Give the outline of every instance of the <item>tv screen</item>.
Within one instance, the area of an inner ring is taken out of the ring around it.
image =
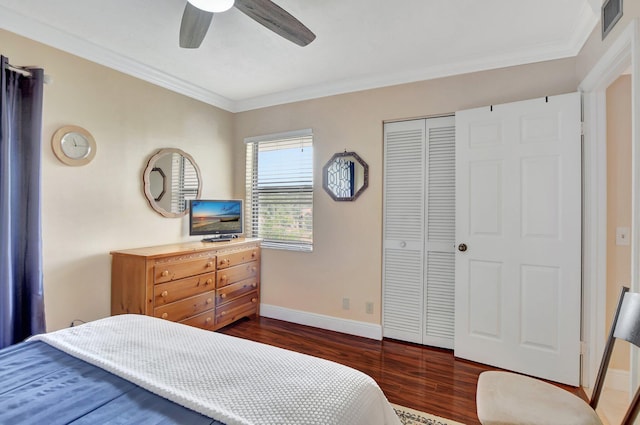
[[[190,235],[218,235],[222,238],[227,234],[229,239],[243,233],[243,204],[242,200],[191,200],[189,214],[189,227]]]

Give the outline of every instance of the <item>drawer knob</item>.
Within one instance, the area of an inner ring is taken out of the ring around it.
[[[209,268],[213,267],[213,262],[207,262],[206,265],[207,268]]]
[[[251,301],[252,303],[256,303],[257,302],[257,298],[252,298]]]
[[[252,274],[253,272],[254,274],[257,270],[257,268],[255,267],[251,267]]]
[[[254,250],[251,255],[252,258],[255,258],[257,254]]]
[[[258,288],[256,287],[258,286],[256,282],[252,283],[252,287],[254,288]]]
[[[168,313],[164,312],[166,313],[163,313],[161,317],[163,318],[161,319],[167,319],[168,317]]]
[[[227,311],[223,311],[219,314],[222,316],[223,316],[227,315]]]
[[[162,292],[161,295],[163,297],[167,297],[168,295],[168,290],[167,292],[166,290]]]
[[[212,319],[211,317],[207,317],[205,321],[207,324],[211,323]]]
[[[226,275],[222,275],[221,277],[221,281],[224,282],[225,282],[229,279],[228,278]]]
[[[205,286],[209,285],[213,283],[213,280],[211,279],[207,279],[205,283]]]
[[[211,304],[213,302],[212,298],[209,298],[206,300],[206,304]]]
[[[220,295],[220,298],[225,299],[227,296],[228,295],[224,293]]]
[[[164,277],[168,276],[169,275],[169,271],[167,270],[165,270],[161,272],[161,276]]]

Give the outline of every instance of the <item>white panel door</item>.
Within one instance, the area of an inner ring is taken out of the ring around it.
[[[579,385],[581,280],[581,163],[580,94],[572,94],[462,111],[456,114],[456,240],[457,244],[455,298],[456,309],[455,330],[455,356],[571,385]]]

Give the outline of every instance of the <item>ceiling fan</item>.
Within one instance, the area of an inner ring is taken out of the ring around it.
[[[269,0],[188,0],[182,18],[179,42],[181,48],[198,48],[202,42],[210,26],[214,13],[220,13],[228,10],[234,6],[242,12],[275,33],[300,46],[305,46],[315,39],[316,35],[294,17],[279,6]]]

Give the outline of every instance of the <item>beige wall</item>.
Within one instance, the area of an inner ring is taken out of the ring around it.
[[[631,227],[632,216],[631,189],[632,178],[631,157],[631,76],[623,75],[608,88],[606,93],[607,101],[607,295],[606,310],[607,318],[606,329],[610,328],[613,315],[615,311],[621,286],[631,286],[631,245],[624,246],[616,245],[616,227]],[[630,365],[628,345],[617,344],[611,360],[611,367],[617,369],[628,370]]]
[[[604,40],[602,40],[600,23],[596,26],[577,57],[577,74],[580,81],[584,79],[601,57],[626,28],[630,22],[640,16],[640,1],[634,0],[623,2],[623,15],[621,18]]]
[[[625,252],[626,248],[615,246],[615,226],[621,225],[623,220],[631,226],[631,207],[623,204],[620,200],[632,192],[625,187],[625,181],[631,183],[631,171],[625,168],[631,166],[627,156],[623,162],[612,164],[612,160],[608,157],[608,181],[607,188],[609,201],[608,212],[616,214],[615,218],[608,217],[607,230],[607,250],[614,255],[607,258],[607,317],[606,330],[609,326],[618,294],[619,285],[624,283],[631,285],[630,268],[630,253]],[[608,102],[607,109],[607,154],[619,159],[624,155],[619,149],[627,150],[626,155],[630,156],[631,134],[631,78],[627,76],[613,83],[607,92]],[[601,32],[601,26],[598,24],[576,58],[577,70],[577,75],[580,80],[584,79],[632,21],[640,18],[640,1],[628,1],[623,3],[623,16],[606,38],[602,41]],[[612,360],[612,367],[616,369],[629,370],[629,355],[625,343],[620,343],[621,347],[617,347]],[[621,114],[616,120],[630,120],[624,123],[610,122],[613,118],[609,107],[613,108]],[[613,187],[611,179],[623,185],[622,187]],[[611,195],[616,196],[615,201],[617,208],[612,206]],[[610,167],[621,167],[621,169],[611,173]],[[610,94],[618,98],[611,103]],[[611,146],[610,142],[614,137],[615,145]],[[628,138],[627,147],[623,142]],[[610,221],[617,220],[617,224]],[[627,177],[622,173],[628,173]]]
[[[244,147],[242,141],[246,137],[312,127],[314,134],[314,165],[316,190],[314,196],[314,252],[306,253],[267,250],[263,253],[262,294],[264,303],[280,307],[376,324],[381,322],[381,288],[383,145],[383,121],[450,113],[463,109],[576,91],[578,82],[575,76],[575,59],[562,60],[483,72],[324,98],[250,111],[237,114],[235,124],[236,161],[235,180],[237,194],[244,192]],[[322,190],[320,170],[333,153],[346,150],[354,150],[369,164],[370,186],[356,202],[335,202]],[[342,297],[351,298],[351,310],[342,310]],[[365,314],[365,302],[374,302],[374,314]]]
[[[152,212],[141,194],[141,173],[149,156],[160,147],[178,147],[194,155],[204,176],[203,197],[243,196],[244,190],[244,137],[312,127],[315,141],[314,253],[265,250],[263,257],[263,302],[271,305],[377,324],[381,322],[382,140],[383,121],[450,113],[463,109],[576,91],[577,83],[575,58],[500,69],[306,101],[232,114],[12,34],[0,30],[1,53],[18,65],[37,64],[54,77],[54,83],[45,87],[43,186],[43,215],[46,310],[49,330],[67,326],[72,319],[89,320],[109,315],[109,250],[186,240],[186,220],[166,219]],[[321,189],[321,168],[334,152],[354,149],[370,166],[370,186],[355,203],[335,202]],[[90,165],[77,168],[67,167],[55,159],[48,144],[51,134],[60,126],[73,123],[91,130],[98,143],[98,155]],[[342,310],[342,297],[351,298],[351,310]],[[365,302],[374,302],[374,314],[365,314]]]
[[[42,193],[43,197],[44,285],[47,328],[52,330],[68,326],[72,319],[91,320],[110,315],[110,250],[167,243],[188,239],[186,219],[165,219],[151,209],[143,196],[141,178],[147,160],[158,148],[177,147],[191,154],[198,163],[203,177],[203,197],[233,197],[232,186],[232,114],[87,61],[0,30],[0,52],[16,65],[38,65],[53,77],[53,83],[45,86],[44,92]],[[97,143],[97,155],[91,163],[82,167],[69,167],[58,161],[51,150],[50,137],[56,129],[65,124],[79,125],[92,133]]]

